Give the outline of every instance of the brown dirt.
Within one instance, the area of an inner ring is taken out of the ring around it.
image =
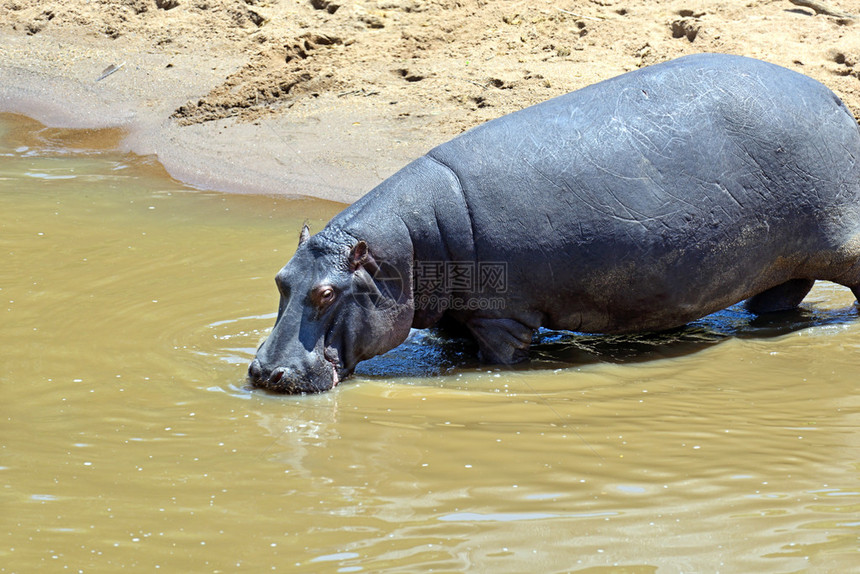
[[[860,118],[860,0],[827,0],[826,5],[859,18],[829,16],[784,0],[725,2],[697,0],[568,0],[564,1],[462,0],[106,0],[0,0],[0,110],[24,112],[50,123],[86,127],[118,125],[129,129],[128,148],[141,153],[156,153],[172,173],[195,184],[225,189],[305,194],[351,201],[392,171],[431,146],[483,121],[638,67],[697,52],[725,52],[757,57],[803,72],[831,87]],[[98,81],[111,63],[119,69]]]

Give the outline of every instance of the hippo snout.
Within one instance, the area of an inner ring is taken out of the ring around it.
[[[248,370],[248,381],[251,386],[279,393],[293,394],[308,393],[315,393],[331,389],[336,383],[336,379],[332,375],[333,369],[310,369],[302,376],[300,370],[286,366],[278,366],[270,370],[265,367],[258,357],[250,363]]]
[[[249,365],[248,374],[248,379],[252,386],[262,388],[284,392],[289,392],[290,388],[294,386],[294,377],[288,376],[288,369],[285,367],[278,367],[268,372],[265,371],[259,359],[255,358]]]

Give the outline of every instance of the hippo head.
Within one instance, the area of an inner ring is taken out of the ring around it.
[[[385,352],[401,343],[408,335],[414,313],[409,261],[400,262],[401,271],[396,263],[375,258],[368,244],[338,230],[328,229],[312,237],[304,226],[296,253],[276,276],[280,299],[276,322],[272,332],[259,348],[248,370],[249,381],[254,386],[274,391],[293,394],[322,392],[331,389],[351,373],[360,361]]]

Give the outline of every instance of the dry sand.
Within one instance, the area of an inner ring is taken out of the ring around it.
[[[638,67],[697,52],[723,52],[757,57],[802,72],[828,85],[860,118],[860,0],[827,0],[823,4],[833,15],[786,0],[714,1],[692,0],[534,0],[120,0],[0,0],[0,110],[26,114],[52,126],[88,128],[118,126],[127,130],[122,147],[139,154],[155,154],[173,176],[205,188],[275,194],[299,194],[351,202],[401,166],[441,142],[481,122]]]

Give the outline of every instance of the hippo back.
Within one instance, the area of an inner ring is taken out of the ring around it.
[[[813,79],[774,65],[742,57],[706,54],[686,57],[619,76],[484,124],[432,150],[428,155],[450,169],[458,179],[473,222],[475,249],[478,259],[509,262],[509,279],[513,293],[530,293],[526,304],[541,310],[546,326],[605,332],[615,330],[612,314],[622,317],[628,331],[666,324],[666,317],[653,318],[655,305],[675,309],[677,325],[737,301],[742,294],[776,280],[786,269],[819,251],[838,248],[847,233],[860,233],[860,132],[851,114],[833,93]],[[638,320],[637,309],[650,310]],[[613,309],[609,315],[594,309]]]

